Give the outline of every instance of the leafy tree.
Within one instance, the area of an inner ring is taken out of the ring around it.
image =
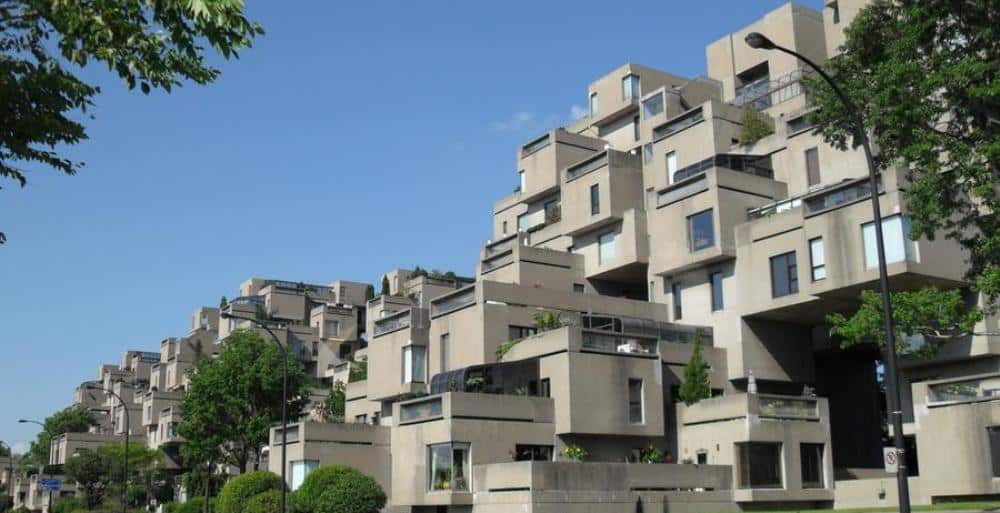
[[[381,283],[381,290],[380,294],[383,296],[387,296],[390,295],[390,284],[389,280],[387,276],[383,276]]]
[[[356,360],[352,359],[349,368],[349,382],[365,381],[368,376],[368,361],[367,356],[362,356]]]
[[[194,442],[196,449],[185,453],[201,464],[210,461],[223,462],[236,466],[243,474],[251,461],[257,465],[261,447],[268,444],[270,426],[280,420],[282,400],[282,357],[288,361],[288,418],[300,417],[308,401],[307,378],[299,362],[272,342],[254,331],[238,330],[228,337],[217,359],[206,359],[197,363],[180,406],[182,419],[177,428],[178,434],[186,439],[188,445]],[[211,460],[215,456],[222,460]]]
[[[747,108],[743,118],[739,136],[739,143],[742,145],[752,145],[762,138],[774,133],[772,126],[764,115],[751,108]]]
[[[365,300],[367,301],[373,299],[375,296],[375,290],[373,285],[369,284],[366,286],[365,293]]]
[[[324,400],[322,412],[324,419],[328,422],[336,422],[340,423],[344,422],[346,406],[346,387],[342,382],[338,381],[334,383],[331,393]]]
[[[169,474],[162,468],[163,454],[158,450],[153,450],[140,443],[129,443],[128,468],[129,502],[134,505],[149,504],[154,499],[162,500],[169,499],[168,494],[172,494],[172,490],[169,484]],[[96,450],[102,459],[107,488],[119,488],[122,480],[123,445],[119,444],[104,444]],[[139,499],[132,500],[133,488]],[[120,495],[120,488],[116,493]]]
[[[1000,81],[998,77],[1000,6],[996,1],[938,0],[874,0],[861,10],[848,29],[841,53],[828,61],[826,69],[860,111],[878,152],[877,164],[881,168],[897,165],[903,168],[910,182],[906,189],[907,213],[912,221],[911,237],[933,238],[937,232],[957,241],[970,252],[968,280],[994,304],[1000,295],[1000,124],[996,121],[1000,106]],[[827,141],[842,149],[859,144],[849,114],[828,85],[817,79],[809,82],[819,109],[812,118]]]
[[[226,308],[228,305],[228,301],[226,297],[227,296],[222,296],[220,300],[219,308],[222,309]]]
[[[79,115],[87,113],[99,88],[86,83],[77,76],[74,69],[98,60],[122,78],[130,88],[138,87],[147,95],[153,87],[169,92],[186,81],[204,85],[215,80],[221,72],[205,63],[205,43],[226,58],[236,57],[239,50],[250,45],[253,38],[263,32],[262,28],[243,17],[243,0],[97,0],[85,2],[60,2],[36,0],[0,0],[0,114],[0,124],[6,128],[0,131],[0,176],[17,181],[22,187],[27,183],[28,164],[39,164],[72,175],[83,165],[57,153],[57,148],[78,143],[88,137]],[[0,244],[6,239],[0,233]]]
[[[92,509],[101,503],[106,493],[107,487],[107,478],[105,462],[99,452],[86,449],[81,449],[72,457],[67,460],[64,466],[64,472],[68,478],[76,482],[78,489],[82,491],[84,503],[87,509]]]
[[[897,353],[903,356],[925,357],[934,355],[943,343],[961,336],[969,335],[976,323],[982,319],[983,314],[980,310],[968,307],[959,290],[941,291],[931,286],[917,291],[894,292],[891,296]],[[881,295],[875,291],[867,290],[861,292],[861,307],[849,318],[839,313],[827,315],[826,319],[830,327],[830,334],[841,338],[841,347],[846,348],[859,344],[874,343],[883,348],[886,340],[883,322]],[[922,335],[925,343],[918,345],[911,345],[909,335]]]
[[[93,413],[84,408],[75,406],[63,409],[46,418],[43,423],[44,427],[38,434],[36,440],[31,443],[28,453],[22,461],[22,464],[30,466],[40,466],[47,465],[49,461],[49,450],[52,439],[65,433],[87,432],[91,426],[95,424]]]
[[[52,513],[73,513],[86,508],[86,503],[82,500],[72,497],[66,497],[55,500],[52,506]]]
[[[236,476],[229,480],[221,491],[217,499],[216,506],[217,513],[243,513],[247,503],[254,496],[272,490],[282,490],[283,484],[280,477],[268,471],[255,471]]]
[[[701,336],[700,332],[695,331],[692,354],[684,370],[684,380],[679,389],[679,397],[686,405],[691,405],[711,396],[710,381],[708,373],[709,367],[708,363],[703,359]]]

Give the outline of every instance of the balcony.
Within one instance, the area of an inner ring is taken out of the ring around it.
[[[674,173],[673,180],[675,184],[694,176],[700,175],[711,168],[717,167],[745,173],[773,180],[773,170],[770,156],[761,156],[734,154],[719,154],[683,168]]]
[[[731,500],[729,492],[732,488],[731,466],[726,465],[635,464],[603,462],[524,461],[520,462],[493,463],[475,466],[473,484],[475,492],[479,494],[490,492],[498,493],[516,491],[531,493],[586,494],[590,497],[599,496],[601,505],[620,501],[620,495],[625,495],[629,503],[621,505],[620,511],[636,511],[633,493],[638,491],[659,492],[693,492],[683,502],[695,502],[699,500],[723,503]],[[665,506],[661,511],[670,511]]]
[[[411,321],[410,310],[404,310],[392,314],[381,319],[376,320],[374,326],[374,332],[373,336],[376,337],[392,332],[410,327]]]
[[[759,112],[807,93],[803,81],[810,76],[811,72],[800,68],[772,80],[768,75],[737,88],[733,103],[738,106],[748,106]]]
[[[773,420],[795,420],[819,422],[827,417],[827,399],[816,397],[740,393],[703,400],[681,409],[678,413],[679,421],[685,425],[694,425],[715,422],[727,422],[731,420],[750,417]]]
[[[470,285],[453,293],[434,299],[431,304],[431,318],[435,318],[455,311],[467,307],[476,303],[476,289],[475,285]]]
[[[264,297],[260,296],[243,296],[232,299],[228,304],[237,305],[249,305],[253,306],[258,305],[262,306],[266,303]]]
[[[957,404],[1000,400],[1000,374],[986,374],[977,376],[957,379],[940,380],[932,382],[927,385],[927,398],[929,407],[945,406]]]
[[[699,106],[675,117],[669,120],[665,123],[653,129],[653,134],[652,138],[654,142],[667,137],[699,123],[705,120],[703,108]]]
[[[540,397],[460,392],[447,392],[422,398],[399,402],[394,407],[394,418],[399,419],[399,425],[415,424],[440,419],[470,419],[479,418],[494,421],[506,419],[510,420],[549,423],[554,422],[554,402],[551,398]]]

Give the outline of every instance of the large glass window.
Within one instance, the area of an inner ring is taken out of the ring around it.
[[[599,112],[599,102],[597,93],[591,93],[589,100],[589,107],[590,117],[596,117]]]
[[[590,186],[590,209],[591,215],[595,215],[599,214],[600,210],[600,193],[598,183]]]
[[[608,262],[615,258],[616,254],[616,240],[614,231],[604,234],[599,237],[599,264],[603,264]]]
[[[807,175],[807,185],[811,187],[820,183],[821,182],[820,171],[820,166],[817,147],[816,147],[805,150],[805,156]]]
[[[792,294],[798,293],[798,286],[796,256],[794,251],[769,258],[770,259],[771,271],[772,297],[780,297]]]
[[[784,486],[783,482],[782,459],[781,454],[782,444],[769,442],[745,442],[736,444],[738,455],[738,485],[740,489],[757,488],[780,488]]]
[[[426,380],[426,348],[422,346],[403,346],[403,383],[424,383]]]
[[[290,484],[291,490],[296,490],[301,486],[305,479],[310,473],[318,468],[320,463],[318,460],[299,460],[290,462],[291,469]]]
[[[522,214],[517,217],[517,228],[519,232],[527,231],[529,227],[530,218],[529,218],[528,214]]]
[[[989,440],[992,469],[992,477],[1000,477],[1000,426],[989,426],[987,430]]]
[[[663,94],[660,93],[645,100],[642,105],[642,113],[644,120],[663,112],[664,104]]]
[[[515,446],[515,461],[552,461],[553,457],[553,446],[549,445],[539,445],[517,444]]]
[[[470,444],[464,443],[452,442],[432,445],[428,446],[428,466],[429,472],[428,483],[430,491],[470,491]]]
[[[630,378],[628,381],[628,396],[629,422],[633,424],[640,424],[644,423],[643,397],[643,379]]]
[[[709,274],[711,289],[711,305],[712,311],[718,311],[724,309],[723,288],[723,275],[721,271],[716,271]]]
[[[708,248],[715,245],[714,235],[713,214],[713,210],[707,210],[688,217],[688,234],[689,250],[693,252]]]
[[[623,77],[622,83],[623,99],[627,101],[637,100],[640,95],[640,78],[636,75],[631,74]]]
[[[801,474],[803,488],[824,488],[823,465],[823,444],[803,443],[800,446]]]
[[[677,170],[677,161],[676,152],[673,151],[666,154],[666,161],[667,175],[668,183],[673,184],[675,180],[674,175]]]
[[[821,280],[826,278],[824,245],[822,237],[812,238],[809,242],[811,265],[811,272],[812,280],[815,281]]]
[[[882,225],[885,247],[886,264],[905,261],[917,261],[916,247],[913,241],[909,239],[910,227],[909,219],[898,214],[883,218]],[[864,256],[866,268],[877,268],[878,262],[875,228],[874,221],[862,225],[864,248]]]

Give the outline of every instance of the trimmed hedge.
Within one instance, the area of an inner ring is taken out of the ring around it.
[[[386,502],[385,493],[376,481],[353,468],[341,465],[323,466],[309,474],[293,496],[294,512],[299,513],[376,513],[384,507]]]
[[[243,513],[247,502],[253,496],[272,490],[281,490],[283,486],[281,478],[273,473],[265,471],[256,471],[237,476],[229,480],[217,496],[215,513]]]
[[[204,500],[203,496],[195,496],[183,503],[168,503],[165,508],[167,513],[203,513],[203,504]],[[209,499],[209,513],[215,513],[215,498],[213,497]]]
[[[279,511],[280,507],[281,494],[280,490],[269,490],[262,493],[252,496],[245,502],[244,506],[243,513],[275,513]]]

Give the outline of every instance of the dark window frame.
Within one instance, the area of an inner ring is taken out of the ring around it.
[[[716,312],[724,309],[723,273],[720,269],[709,273],[709,280],[711,292],[711,311]]]
[[[769,261],[770,267],[772,298],[778,298],[799,293],[797,269],[797,258],[795,250],[770,257]],[[776,270],[784,275],[784,279],[780,283],[777,279]]]

